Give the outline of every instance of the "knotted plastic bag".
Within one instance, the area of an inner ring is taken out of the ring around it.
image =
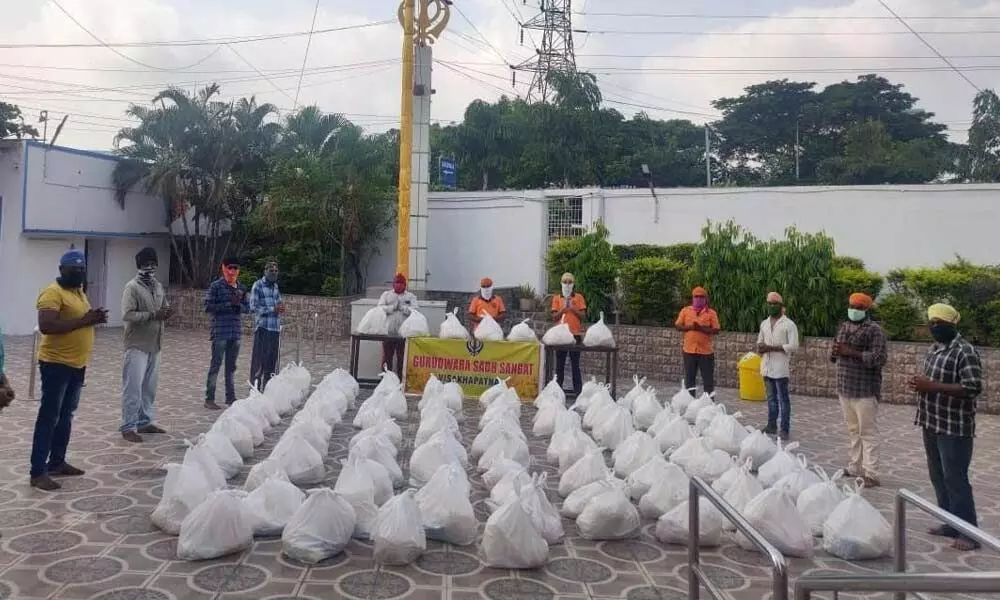
[[[227,486],[225,473],[218,464],[207,447],[193,444],[189,441],[185,439],[185,444],[188,448],[184,455],[183,464],[191,466],[200,470],[213,491],[225,489]]]
[[[323,458],[309,443],[305,438],[294,433],[283,436],[272,452],[271,456],[277,459],[291,482],[297,485],[310,485],[322,482],[326,475],[326,471]]]
[[[280,461],[275,458],[267,458],[251,468],[244,486],[244,490],[248,492],[252,492],[271,477],[278,477],[288,481],[288,477],[284,470]]]
[[[636,429],[647,430],[651,428],[659,416],[664,411],[656,397],[656,393],[654,389],[650,388],[643,391],[635,400],[631,408],[633,415],[633,423]]]
[[[426,538],[461,546],[469,545],[475,542],[478,532],[478,523],[469,496],[470,487],[464,470],[453,463],[439,468],[423,488],[417,492],[415,498],[419,507],[425,532]]]
[[[229,418],[220,418],[213,425],[208,432],[216,432],[220,433],[226,437],[237,451],[242,459],[252,458],[254,455],[254,445],[253,436],[250,429],[238,420]]]
[[[366,312],[359,324],[357,329],[358,333],[366,335],[388,335],[388,316],[382,307],[376,306]]]
[[[792,473],[801,468],[801,465],[791,452],[798,448],[798,442],[793,442],[784,447],[780,441],[777,444],[778,450],[771,459],[759,467],[758,472],[758,478],[761,484],[766,488],[770,488],[786,475]]]
[[[655,480],[647,492],[639,499],[639,510],[644,518],[657,519],[675,508],[689,497],[689,478],[677,465],[669,464],[660,477]]]
[[[513,326],[507,337],[507,341],[516,342],[533,343],[538,341],[538,338],[530,324],[531,319],[524,319],[523,321]]]
[[[655,530],[655,537],[664,544],[673,544],[687,546],[690,542],[689,519],[689,501],[685,500],[659,518]],[[714,507],[709,500],[702,496],[698,501],[699,515],[698,524],[699,534],[698,545],[704,547],[715,547],[720,545],[723,539],[725,518]]]
[[[161,498],[151,516],[152,523],[167,534],[176,535],[180,532],[181,524],[188,515],[207,498],[213,490],[201,470],[193,465],[172,463],[165,466],[167,473]]]
[[[709,394],[705,393],[690,403],[683,413],[686,420],[692,425],[696,424],[698,414],[704,409],[713,405],[713,399]]]
[[[288,557],[307,564],[315,564],[342,552],[354,534],[356,519],[355,511],[346,498],[328,488],[311,489],[306,500],[285,527],[282,537],[282,551]]]
[[[522,506],[536,528],[549,545],[554,545],[562,542],[564,535],[564,530],[559,512],[550,502],[545,491],[545,486],[547,479],[547,473],[536,474],[531,477],[530,483],[521,487],[520,498]]]
[[[656,441],[643,431],[635,431],[612,453],[616,475],[622,478],[626,478],[653,458],[661,456]]]
[[[784,476],[775,483],[773,487],[784,490],[792,497],[793,501],[797,503],[799,495],[806,489],[812,485],[821,482],[820,477],[814,472],[807,467],[807,461],[804,455],[800,454],[796,457],[798,462],[799,467],[792,472]]]
[[[585,485],[605,478],[607,471],[602,450],[598,448],[589,452],[577,461],[564,472],[560,479],[558,492],[560,496],[567,497],[574,491]]]
[[[245,508],[252,518],[253,526],[253,532],[255,536],[278,536],[303,503],[306,496],[299,488],[280,476],[272,476],[247,496],[244,504]]]
[[[634,403],[646,390],[644,386],[646,379],[645,377],[640,379],[638,375],[633,375],[633,387],[628,391],[624,397],[619,400],[619,405],[623,406],[631,411]]]
[[[670,404],[673,411],[679,415],[684,415],[688,407],[695,399],[690,391],[682,385],[681,388],[672,398]]]
[[[584,539],[597,540],[619,540],[634,537],[639,533],[641,522],[637,509],[629,500],[623,489],[616,487],[590,500],[576,521],[580,534]]]
[[[253,519],[243,506],[247,494],[240,490],[220,490],[212,493],[185,518],[181,525],[177,546],[177,555],[179,559],[192,561],[209,560],[240,552],[250,547],[253,543]]]
[[[656,455],[630,474],[626,479],[627,487],[630,497],[634,500],[638,500],[645,494],[646,494],[656,481],[664,477],[671,468],[671,466],[661,454]],[[680,469],[674,465],[673,468]]]
[[[748,432],[748,436],[741,442],[740,447],[739,458],[741,462],[751,460],[753,468],[758,469],[772,458],[777,453],[778,449],[774,442],[765,434],[758,430],[753,430]]]
[[[508,378],[503,379],[497,378],[497,383],[492,386],[482,393],[479,398],[479,403],[482,408],[488,408],[492,402],[502,396],[508,389],[506,384]]]
[[[838,483],[843,473],[838,471],[831,479],[821,467],[814,467],[821,480],[805,489],[798,497],[796,507],[810,528],[814,536],[823,536],[823,525],[834,510],[847,496]]]
[[[487,311],[480,314],[481,320],[479,324],[475,329],[474,334],[475,338],[481,341],[503,341],[504,338],[502,329],[493,317]]]
[[[240,473],[244,465],[242,457],[227,437],[220,432],[214,432],[210,430],[207,434],[203,434],[198,437],[198,445],[205,447],[224,474],[226,479],[231,479]]]
[[[519,497],[515,497],[495,511],[487,520],[479,550],[479,555],[484,564],[489,567],[504,569],[533,569],[543,566],[548,560],[548,545],[525,510]]]
[[[579,516],[590,501],[605,492],[616,488],[625,490],[626,486],[625,482],[615,477],[613,470],[608,470],[603,478],[597,481],[592,482],[577,489],[567,496],[562,505],[560,512],[563,516],[575,519]]]
[[[613,335],[609,327],[605,324],[604,317],[604,313],[600,312],[599,320],[588,328],[583,339],[583,345],[592,347],[615,348],[615,341]]]
[[[626,407],[619,405],[609,410],[604,415],[603,421],[594,426],[594,437],[597,442],[612,450],[617,449],[634,431],[631,413]]]
[[[404,338],[419,337],[428,337],[430,334],[428,322],[425,316],[419,310],[411,310],[410,315],[404,320],[399,329],[399,335]]]
[[[570,346],[575,344],[576,340],[568,325],[564,316],[560,323],[552,327],[546,331],[542,338],[542,344],[549,346]]]
[[[681,415],[676,415],[671,418],[668,424],[663,427],[655,434],[655,438],[659,447],[662,452],[669,452],[678,449],[691,439],[694,438],[694,433],[691,427],[685,419]]]
[[[785,555],[803,558],[811,558],[813,554],[813,539],[810,529],[796,509],[794,501],[786,491],[772,488],[764,491],[749,502],[743,511],[746,520],[766,539]],[[737,543],[746,550],[756,550],[755,545],[742,535],[737,535]]]
[[[735,456],[739,455],[742,442],[749,435],[745,428],[739,421],[740,413],[729,415],[724,413],[715,417],[705,431],[704,435],[708,438],[710,444],[715,448],[722,450],[731,455]]]
[[[870,560],[888,556],[892,550],[893,540],[893,531],[891,526],[881,513],[861,495],[862,484],[858,484],[854,490],[846,489],[847,497],[833,511],[823,525],[823,548],[829,553],[847,561]]]
[[[457,316],[458,308],[455,308],[452,313],[448,313],[439,330],[439,338],[446,339],[469,339],[469,331],[462,325]]]
[[[391,499],[379,511],[375,527],[373,556],[376,563],[382,565],[401,566],[413,563],[426,549],[426,540],[421,513],[414,497],[416,490],[408,490]]]

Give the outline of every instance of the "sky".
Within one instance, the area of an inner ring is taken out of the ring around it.
[[[314,104],[328,112],[338,112],[373,132],[398,126],[401,30],[395,18],[399,0],[281,0],[26,0],[6,5],[0,25],[0,100],[20,105],[29,124],[37,121],[40,110],[48,110],[51,134],[62,115],[70,115],[58,144],[97,150],[111,150],[116,131],[130,123],[125,113],[130,103],[147,104],[160,89],[173,85],[192,91],[216,80],[225,99],[255,95],[259,102],[273,102],[285,115],[297,106]],[[572,0],[574,39],[578,68],[596,73],[607,105],[629,116],[641,110],[658,119],[685,118],[702,124],[718,117],[711,100],[738,95],[746,85],[782,78],[828,84],[871,72],[882,74],[920,99],[919,106],[936,114],[957,142],[965,140],[976,90],[1000,86],[1000,0],[883,0],[902,22],[877,0],[716,0],[711,3],[682,0]],[[459,121],[470,100],[525,95],[531,74],[518,72],[513,81],[510,66],[530,57],[541,40],[540,32],[526,32],[522,45],[519,25],[538,13],[538,0],[455,0],[450,23],[435,47],[433,118],[444,123]]]

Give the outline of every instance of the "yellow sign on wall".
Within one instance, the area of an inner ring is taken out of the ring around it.
[[[541,346],[536,343],[504,342],[484,342],[477,340],[426,338],[408,338],[407,345],[404,378],[406,394],[420,394],[432,374],[443,382],[455,381],[460,384],[467,398],[476,398],[500,379],[508,379],[507,386],[515,388],[521,399],[533,399],[538,395],[541,376]]]

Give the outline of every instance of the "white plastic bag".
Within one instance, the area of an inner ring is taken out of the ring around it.
[[[690,496],[689,479],[677,465],[668,465],[668,468],[660,479],[656,480],[649,489],[641,498],[639,502],[639,510],[644,518],[657,519],[669,512],[685,501]]]
[[[209,432],[217,431],[226,437],[237,451],[242,459],[248,459],[254,457],[254,446],[253,437],[250,429],[238,420],[226,418],[219,418],[210,429]]]
[[[363,441],[368,440],[376,439],[378,444],[384,447],[389,453],[394,460],[398,455],[398,449],[389,436],[379,432],[377,427],[365,429],[354,435],[348,443],[348,451],[353,451],[356,446]]]
[[[689,501],[685,500],[659,518],[655,530],[655,536],[661,543],[687,546],[690,542],[689,519]],[[702,547],[715,547],[720,545],[723,539],[724,529],[724,518],[705,497],[699,497],[698,507],[699,511],[698,527],[699,531],[698,545]]]
[[[641,431],[635,431],[612,453],[616,475],[622,478],[626,478],[641,467],[647,462],[655,457],[661,457],[657,444],[649,435]]]
[[[462,325],[457,316],[458,308],[455,308],[452,313],[448,313],[439,330],[439,338],[448,339],[469,339],[469,331]]]
[[[603,385],[597,382],[596,378],[592,376],[588,381],[584,382],[581,390],[574,403],[569,409],[582,413],[586,412],[591,400],[598,391]]]
[[[739,511],[743,512],[751,501],[762,493],[764,489],[759,482],[750,472],[748,464],[744,464],[741,468],[739,473],[723,496],[726,501]],[[735,526],[727,521],[726,526],[727,529],[735,530]]]
[[[668,403],[655,417],[652,424],[648,427],[647,432],[655,438],[663,430],[677,417]]]
[[[244,507],[246,493],[240,490],[220,490],[212,493],[187,516],[181,524],[177,547],[177,557],[182,560],[196,561],[213,559],[243,551],[253,545],[253,520]]]
[[[731,457],[731,465],[726,471],[711,484],[713,489],[721,495],[725,494],[739,475],[743,466],[746,465],[749,470],[751,461],[745,461],[742,465],[736,457]]]
[[[624,397],[619,400],[619,405],[623,406],[631,411],[635,400],[646,391],[644,386],[646,379],[645,377],[641,378],[637,375],[633,375],[633,387],[628,391]]]
[[[589,502],[576,520],[581,537],[592,540],[620,540],[637,536],[640,530],[641,520],[636,507],[632,505],[623,489],[614,488],[594,498]]]
[[[188,447],[184,455],[183,464],[192,466],[201,470],[203,475],[213,491],[225,489],[227,486],[225,474],[211,454],[208,448],[204,446],[194,445],[189,441],[185,440],[185,443]]]
[[[478,532],[478,523],[469,496],[470,487],[464,471],[457,464],[443,465],[416,494],[415,499],[419,507],[426,538],[461,546],[469,545],[475,542]]]
[[[545,404],[545,399],[550,399],[556,403],[564,405],[566,400],[565,392],[559,383],[555,375],[544,387],[535,401],[534,406],[538,408]]]
[[[583,417],[583,424],[585,428],[592,429],[598,424],[603,413],[617,405],[605,389],[603,392],[599,391],[592,397]]]
[[[421,402],[422,402],[430,397],[438,395],[443,391],[444,385],[435,374],[431,374],[425,384],[423,389]]]
[[[831,479],[821,467],[814,467],[821,480],[805,489],[799,494],[796,504],[798,510],[810,528],[814,536],[823,536],[823,525],[834,510],[848,496],[838,484],[843,472],[838,471]]]
[[[542,338],[542,343],[547,346],[571,346],[575,344],[576,340],[564,318],[560,323],[548,329],[544,334]]]
[[[253,466],[250,471],[244,485],[244,490],[248,492],[252,492],[271,477],[278,477],[288,481],[288,477],[283,468],[280,461],[275,458],[268,458]]]
[[[402,443],[403,437],[402,430],[393,418],[379,423],[368,430],[374,434],[383,437],[397,447]]]
[[[689,463],[688,468],[689,475],[700,478],[709,483],[713,482],[726,472],[731,467],[731,457],[722,450],[714,449],[707,453],[699,455]]]
[[[484,485],[491,490],[500,483],[507,474],[513,472],[525,471],[525,467],[519,463],[508,459],[502,456],[493,461],[491,468],[482,475]]]
[[[712,404],[701,409],[698,413],[695,420],[695,431],[700,435],[705,435],[712,422],[717,418],[726,414],[726,407],[720,404]]]
[[[418,488],[426,484],[441,467],[452,464],[461,466],[459,458],[454,451],[448,444],[445,436],[437,436],[415,449],[411,456],[409,467],[411,485]]]
[[[244,407],[238,402],[226,410],[220,417],[236,419],[250,430],[254,447],[261,445],[264,440],[265,432],[270,429],[269,424],[252,411]]]
[[[626,489],[626,483],[614,476],[613,470],[608,470],[605,477],[600,480],[592,482],[577,489],[565,498],[560,509],[560,514],[565,517],[575,519],[579,516],[590,501],[605,492],[615,488]]]
[[[283,436],[301,435],[321,456],[327,456],[329,449],[330,438],[332,434],[332,427],[327,424],[324,420],[314,419],[293,423],[285,432]]]
[[[602,449],[598,448],[589,452],[578,460],[563,473],[560,479],[558,493],[564,498],[574,491],[587,484],[606,478],[607,472]]]
[[[504,338],[502,329],[493,317],[487,311],[480,314],[481,320],[479,324],[475,329],[474,334],[475,338],[481,341],[503,341]]]
[[[583,345],[592,347],[615,348],[615,341],[613,335],[609,327],[605,324],[604,317],[604,313],[600,312],[599,320],[588,328],[583,339]]]
[[[480,473],[489,470],[493,462],[501,456],[519,463],[526,467],[530,464],[530,449],[522,437],[508,429],[504,429],[496,441],[491,444],[480,458],[477,464]]]
[[[798,512],[792,499],[785,491],[773,488],[764,491],[748,503],[743,512],[746,519],[759,533],[785,555],[803,558],[811,558],[813,554],[813,538],[809,527]],[[756,550],[755,546],[742,535],[737,535],[737,543],[746,550]]]
[[[687,441],[669,455],[670,462],[679,465],[686,473],[690,473],[693,465],[697,464],[706,460],[710,450],[703,437],[694,437]]]
[[[704,435],[709,441],[710,445],[727,453],[734,456],[739,455],[742,442],[748,435],[746,428],[739,423],[740,412],[732,415],[723,414],[716,417],[707,428]]]
[[[421,417],[420,424],[415,435],[414,442],[414,446],[418,447],[424,444],[435,434],[439,432],[446,432],[456,438],[456,440],[461,441],[462,436],[459,425],[452,412],[444,406],[436,407],[431,406]],[[444,402],[443,398],[439,401]]]
[[[291,482],[297,485],[309,485],[321,483],[326,475],[326,471],[323,458],[309,443],[305,438],[300,435],[293,434],[289,436],[283,436],[270,455],[277,459]]]
[[[758,469],[772,458],[777,453],[778,449],[774,442],[765,434],[758,430],[751,430],[740,445],[739,459],[742,463],[748,459],[751,460],[753,469]]]
[[[379,511],[375,528],[373,557],[376,563],[381,565],[400,566],[412,563],[426,550],[426,539],[420,509],[414,498],[415,490],[408,490],[390,499]]]
[[[568,413],[569,411],[564,405],[556,404],[551,404],[539,410],[534,417],[532,432],[535,437],[549,437],[554,433],[556,420],[559,414],[564,412]]]
[[[479,555],[484,564],[489,567],[502,569],[533,569],[543,566],[548,560],[548,544],[534,525],[531,518],[525,510],[520,499],[515,497],[497,510],[487,519],[479,551]]]
[[[852,490],[847,490],[847,497],[832,512],[823,525],[823,547],[828,553],[848,561],[870,560],[888,556],[892,550],[893,540],[893,531],[891,526],[881,513],[861,495],[861,485]]]
[[[673,411],[677,414],[682,416],[685,414],[688,407],[695,399],[690,391],[682,385],[680,390],[672,397],[670,404]]]
[[[430,334],[428,322],[426,318],[420,311],[411,309],[410,315],[404,320],[399,329],[399,335],[404,338],[419,337],[428,337]]]
[[[358,326],[358,333],[368,335],[388,335],[388,317],[384,309],[380,306],[376,306],[368,311],[361,320]]]
[[[385,397],[381,396],[373,396],[368,399],[358,410],[353,421],[353,426],[357,429],[370,429],[382,422],[391,419],[389,413],[384,406]]]
[[[572,433],[572,438],[568,440],[558,451],[557,461],[559,473],[563,474],[587,454],[601,449],[591,437],[586,434],[581,430],[577,430]]]
[[[519,432],[521,438],[527,440],[520,428],[519,418],[506,414],[486,424],[473,440],[472,444],[469,450],[470,457],[477,459],[482,456],[485,451],[507,431],[517,434]]]
[[[521,487],[520,498],[522,506],[531,519],[532,523],[549,545],[554,545],[562,542],[564,535],[564,530],[559,512],[555,508],[548,499],[545,490],[545,485],[547,478],[547,473],[536,474],[531,477],[529,484]]]
[[[393,492],[392,483],[387,471],[376,461],[354,454],[346,460],[341,461],[342,467],[333,490],[347,497],[354,497],[357,491],[370,488],[372,492],[372,501],[379,506],[391,499]]]
[[[798,442],[793,442],[784,447],[779,440],[778,445],[778,450],[772,458],[758,468],[758,478],[761,484],[766,488],[770,488],[779,480],[786,475],[800,469],[800,464],[791,452],[798,448]]]
[[[244,505],[246,509],[251,516],[253,524],[253,532],[255,536],[280,536],[289,521],[299,509],[306,497],[304,493],[285,478],[278,476],[272,476],[247,496]]]
[[[385,438],[378,436],[370,436],[361,440],[350,450],[348,454],[357,454],[363,457],[376,461],[384,467],[390,476],[394,487],[402,486],[403,482],[403,476],[402,471],[395,459],[395,447]]]
[[[636,429],[647,430],[653,425],[663,409],[656,397],[656,391],[650,388],[645,390],[639,394],[632,406],[633,422]]]
[[[697,417],[701,410],[714,404],[712,397],[708,394],[702,394],[701,396],[690,403],[689,404],[683,413],[686,420],[692,425],[696,424]]]
[[[338,478],[334,491],[350,504],[355,516],[355,525],[351,536],[363,540],[370,540],[373,534],[375,522],[378,511],[374,480],[364,467],[374,464],[384,473],[384,468],[373,461],[354,455],[346,461],[342,461],[343,468]],[[389,498],[393,497],[390,485],[389,492]]]
[[[244,465],[243,460],[239,453],[227,437],[220,432],[210,430],[207,434],[203,434],[198,437],[198,445],[202,446],[207,449],[209,453],[223,472],[227,480],[232,478],[239,474]]]
[[[640,467],[631,473],[626,479],[627,487],[630,497],[634,500],[638,500],[645,494],[646,494],[656,481],[666,476],[668,471],[672,468],[679,469],[676,465],[671,466],[662,455],[657,453],[654,457],[647,461]]]
[[[594,437],[597,442],[612,450],[617,449],[634,431],[632,416],[627,408],[619,405],[613,410],[608,410],[603,421],[594,427]]]
[[[390,417],[397,419],[406,419],[408,412],[408,407],[402,384],[397,384],[392,386],[387,390],[382,393],[384,400],[382,406],[388,413]]]
[[[686,442],[694,437],[694,433],[691,427],[683,417],[679,415],[673,417],[668,424],[658,431],[655,438],[661,451],[668,452],[678,449]]]
[[[784,476],[775,483],[773,487],[784,490],[790,495],[793,501],[797,503],[798,498],[803,491],[812,485],[821,482],[820,477],[814,472],[807,467],[807,462],[804,455],[800,454],[797,457],[799,468]]]
[[[524,319],[523,321],[513,326],[507,336],[507,340],[513,342],[533,343],[538,341],[538,338],[530,324],[531,319]]]
[[[348,371],[338,368],[328,374],[323,381],[325,384],[328,380],[333,386],[342,391],[347,395],[352,404],[360,392],[360,386],[354,377],[350,375]]]
[[[151,520],[156,527],[170,535],[177,535],[185,518],[208,497],[212,489],[201,470],[194,466],[175,463],[166,464],[167,473],[161,498],[151,515]]]
[[[508,471],[491,490],[489,500],[487,500],[487,506],[491,511],[497,509],[519,495],[521,489],[532,482],[531,476],[526,469]]]
[[[321,488],[308,491],[308,497],[286,526],[282,536],[282,549],[284,554],[290,558],[308,564],[315,564],[342,552],[349,542],[355,530],[356,515],[351,505],[344,497],[328,488]]]
[[[509,379],[503,379],[497,378],[497,383],[492,386],[482,393],[479,398],[479,403],[482,408],[488,408],[492,402],[502,396],[507,390],[506,382]]]

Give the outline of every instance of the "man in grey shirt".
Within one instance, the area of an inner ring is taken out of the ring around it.
[[[378,301],[378,305],[386,313],[388,322],[388,335],[399,338],[397,339],[383,341],[382,365],[395,372],[398,376],[402,377],[403,364],[405,345],[405,340],[399,336],[399,329],[405,320],[417,306],[417,297],[407,290],[407,279],[403,274],[398,274],[394,277],[392,289],[383,292]]]
[[[152,247],[142,249],[136,256],[137,276],[126,284],[122,298],[122,316],[125,324],[124,337],[124,358],[122,376],[123,399],[121,433],[127,442],[138,443],[143,441],[140,434],[157,434],[166,432],[153,423],[154,412],[153,407],[156,391],[164,322],[170,317],[171,312],[163,287],[155,276],[158,265],[157,253]]]

